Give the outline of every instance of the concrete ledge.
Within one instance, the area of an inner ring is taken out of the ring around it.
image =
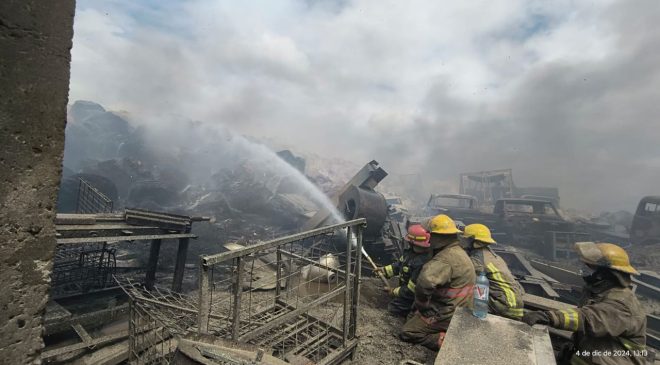
[[[489,314],[487,318],[483,320],[474,317],[469,309],[459,308],[454,315],[450,325],[443,345],[435,361],[435,365],[469,364],[480,365],[484,364],[495,365],[527,365],[531,364],[548,365],[556,364],[550,339],[547,328],[543,326],[530,327],[524,323]]]

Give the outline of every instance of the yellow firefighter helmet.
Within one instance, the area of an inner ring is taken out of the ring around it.
[[[488,227],[482,224],[474,223],[476,224],[471,224],[465,227],[463,235],[464,238],[474,237],[475,240],[478,241],[489,244],[495,244],[496,242],[492,237],[490,231]]]
[[[575,247],[581,259],[584,263],[600,267],[608,268],[630,274],[639,275],[639,272],[631,266],[628,255],[624,249],[614,244],[609,243],[577,242]]]
[[[431,218],[428,224],[427,230],[432,233],[439,234],[456,234],[461,232],[456,226],[455,222],[447,215],[442,214]]]

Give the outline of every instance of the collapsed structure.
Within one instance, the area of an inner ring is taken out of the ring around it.
[[[338,267],[326,265],[320,245],[296,244],[314,236],[322,241],[338,233],[317,230],[278,241],[263,250],[246,248],[235,253],[206,256],[206,273],[202,270],[198,300],[180,294],[186,274],[185,263],[195,217],[142,210],[129,210],[117,214],[111,185],[103,193],[97,187],[110,179],[92,173],[68,178],[75,188],[102,199],[81,200],[71,208],[82,214],[58,217],[57,255],[53,264],[52,297],[45,319],[47,336],[74,330],[81,342],[47,350],[41,356],[46,361],[116,343],[102,356],[85,356],[86,363],[118,363],[129,357],[135,362],[192,361],[221,363],[231,360],[281,362],[282,355],[289,363],[314,359],[328,364],[354,354],[357,305],[359,301],[360,267],[359,232],[354,252],[348,245]],[[10,86],[18,79],[20,98],[5,98],[11,107],[10,122],[12,133],[7,135],[7,151],[19,152],[7,160],[11,177],[6,185],[14,187],[14,204],[8,207],[12,235],[19,231],[26,236],[10,237],[10,248],[26,252],[17,260],[20,272],[11,267],[4,278],[25,280],[27,285],[18,285],[19,316],[12,314],[10,331],[39,333],[39,323],[24,316],[39,313],[37,302],[45,285],[41,284],[45,255],[35,254],[39,250],[50,251],[47,242],[49,226],[44,225],[53,202],[40,196],[38,203],[30,202],[34,190],[53,192],[54,188],[43,182],[58,178],[62,123],[66,96],[66,77],[57,77],[57,92],[52,92],[51,76],[67,74],[73,5],[70,1],[66,6],[20,6],[22,21],[4,31],[21,35],[32,33],[37,36],[7,37],[10,43],[27,41],[30,46],[17,54],[25,67],[16,70],[24,74],[9,81]],[[519,263],[527,272],[528,288],[536,286],[545,294],[567,301],[580,280],[577,273],[539,262]],[[187,191],[185,183],[159,170],[158,181],[149,173],[130,191],[115,188],[118,197],[147,205],[173,202],[171,198]],[[129,309],[117,294],[117,281],[131,298],[130,346],[121,342],[130,332],[123,331],[99,337],[93,336],[86,329],[122,316]],[[307,285],[315,287],[317,276],[293,288],[289,277],[301,277],[306,264],[335,275],[324,275],[337,281],[324,283],[332,296],[308,294]],[[159,277],[157,270],[161,251],[168,248],[168,240],[178,241],[171,279]],[[644,273],[635,283],[638,293],[656,301],[660,279],[653,273]],[[120,251],[126,245],[139,250],[138,242],[149,242],[147,265],[134,262],[135,258],[122,258]],[[224,335],[234,339],[246,336],[269,347],[278,357],[267,354],[257,345],[241,345],[205,336],[207,332]],[[135,155],[136,143],[100,144],[98,149],[122,157]],[[28,359],[15,353],[38,351],[38,344],[19,334],[17,341],[26,340],[10,353],[8,361]],[[343,293],[344,306],[325,317],[312,304],[330,304]],[[657,349],[658,317],[649,315],[649,344]],[[538,308],[568,305],[529,296],[525,300]],[[47,32],[43,32],[44,14],[55,15],[61,26]],[[139,160],[124,159],[122,169],[142,173]],[[275,281],[264,282],[255,266],[277,272]],[[103,310],[87,312],[79,304],[102,303]],[[654,213],[659,209],[646,201],[642,211]],[[156,284],[157,279],[171,280],[167,290]],[[40,103],[13,105],[17,101],[33,101],[38,93]],[[116,142],[100,133],[88,133],[104,141]],[[106,164],[100,161],[97,171],[116,164],[116,160]],[[68,154],[88,157],[87,151],[74,151]],[[545,270],[543,275],[528,269],[528,265]],[[29,135],[31,143],[27,143],[16,135]],[[219,295],[224,304],[216,305],[213,297]],[[69,140],[85,140],[83,132]],[[34,16],[39,21],[24,29]],[[260,306],[251,307],[253,295]],[[476,182],[497,180],[488,176]],[[286,327],[287,332],[278,332],[280,324]],[[271,294],[259,299],[262,290]],[[14,260],[13,251],[4,252]],[[93,156],[102,161],[107,156]],[[127,173],[124,177],[133,178],[134,174]],[[40,181],[33,185],[23,181]],[[176,183],[168,187],[163,181]],[[542,279],[534,284],[530,278]],[[223,265],[225,259],[233,263]]]
[[[181,291],[185,272],[185,266],[190,239],[198,238],[191,231],[193,222],[209,220],[203,217],[191,217],[132,209],[128,209],[122,213],[76,214],[61,214],[56,217],[57,245],[51,282],[51,299],[44,316],[45,335],[47,339],[74,330],[80,338],[80,343],[46,351],[41,358],[46,360],[86,348],[108,343],[123,338],[115,336],[93,339],[85,328],[94,328],[121,318],[128,312],[128,305],[124,297],[118,294],[119,288],[115,281],[116,277],[138,278],[147,288],[153,288],[157,275],[161,246],[166,246],[168,240],[175,240],[177,245],[173,262],[173,275],[168,277],[172,291]],[[122,247],[133,246],[133,250],[140,250],[139,245],[148,242],[148,260],[145,266],[134,260],[118,258],[118,252]]]
[[[493,206],[497,200],[507,198],[523,198],[540,199],[552,202],[555,206],[559,207],[559,192],[557,188],[551,187],[520,187],[516,186],[513,180],[513,173],[512,169],[495,170],[461,173],[459,177],[459,194],[472,196],[476,198],[480,206]]]
[[[337,364],[354,355],[358,340],[358,309],[363,245],[384,262],[403,251],[402,231],[417,218],[400,215],[406,208],[393,210],[390,204],[401,204],[400,200],[388,200],[374,189],[387,174],[375,161],[370,161],[331,198],[338,210],[350,222],[328,225],[337,215],[324,207],[311,214],[302,196],[274,189],[277,199],[307,212],[303,232],[245,246],[232,243],[223,244],[231,251],[201,255],[195,270],[185,275],[189,288],[197,287],[196,292],[182,292],[188,243],[193,222],[211,220],[207,217],[194,217],[127,208],[123,213],[58,214],[59,252],[54,267],[52,293],[54,299],[46,315],[47,337],[72,329],[81,338],[77,344],[47,349],[42,359],[63,361],[92,348],[101,348],[86,357],[113,363],[117,360],[127,360],[131,363],[218,363],[238,364],[258,360],[267,364],[293,363]],[[467,224],[478,222],[492,226],[498,241],[532,249],[550,261],[573,260],[572,244],[590,238],[588,233],[578,232],[564,219],[551,201],[538,199],[504,198],[495,201],[492,214],[479,208],[477,199],[469,195],[431,195],[425,211],[427,215],[446,213]],[[579,275],[537,260],[528,261],[522,251],[504,246],[496,249],[524,288],[526,307],[533,309],[562,308],[576,304],[580,295]],[[112,200],[83,178],[79,178],[77,205],[79,213],[112,210]],[[173,268],[173,275],[156,275],[161,242],[168,239],[179,240],[175,258],[166,264]],[[98,296],[96,303],[104,298],[113,297],[113,306],[74,313],[66,306],[82,294]],[[104,336],[91,336],[85,328],[125,317],[129,318],[129,328]],[[122,256],[124,245],[145,240],[149,242],[146,264]],[[657,283],[648,282],[649,275],[637,282],[638,293],[651,300],[658,300]],[[649,314],[649,346],[658,346],[658,318]],[[568,334],[550,330],[555,342],[567,341]],[[127,296],[116,296],[119,287]],[[293,159],[302,168],[304,162]]]
[[[47,340],[74,330],[79,342],[62,346],[53,341],[42,359],[61,363],[73,358],[102,363],[220,363],[236,364],[260,361],[267,364],[337,364],[354,356],[358,340],[358,308],[363,247],[382,263],[400,255],[404,247],[402,237],[407,225],[422,218],[410,217],[400,198],[384,196],[374,189],[388,175],[375,160],[368,163],[331,197],[337,211],[311,203],[308,197],[294,190],[287,179],[273,176],[260,181],[254,165],[247,161],[214,176],[217,190],[196,191],[188,187],[185,194],[194,198],[189,210],[214,211],[241,222],[268,206],[271,221],[257,221],[237,232],[224,221],[220,229],[222,245],[231,251],[217,253],[220,248],[205,249],[196,265],[186,264],[189,239],[198,237],[191,232],[192,223],[214,219],[129,208],[118,214],[111,198],[95,186],[98,178],[77,175],[76,214],[58,214],[59,249],[53,272],[52,299],[46,315]],[[470,195],[433,194],[424,209],[426,216],[446,213],[465,224],[480,222],[492,227],[497,240],[530,250],[552,261],[573,259],[572,243],[591,239],[590,233],[578,231],[573,223],[566,220],[550,198],[512,198],[508,192],[494,200],[489,212],[478,198]],[[569,306],[577,303],[580,293],[573,274],[558,279],[547,273],[549,266],[553,274],[559,270],[539,260],[529,262],[523,253],[507,246],[497,250],[524,288],[527,307],[534,309]],[[128,317],[128,328],[98,336],[90,332],[99,325]],[[468,176],[483,186],[495,182],[501,187],[506,175],[481,174],[480,180]],[[258,229],[270,234],[270,241],[245,241],[242,237]],[[638,288],[654,301],[659,297],[653,284],[639,281]],[[286,151],[280,154],[299,170],[304,170],[305,161]],[[163,260],[158,260],[163,240],[178,239],[178,247],[171,247]],[[657,340],[655,316],[649,315],[649,344],[653,347]],[[302,232],[287,235],[286,227],[303,222]],[[566,341],[567,334],[549,331],[555,342]],[[352,221],[332,225],[338,215]],[[160,262],[172,275],[156,272]],[[86,309],[78,307],[84,294]],[[135,193],[128,197],[133,201],[141,201]],[[278,217],[279,212],[291,212],[287,217]],[[134,245],[145,240],[150,245]]]

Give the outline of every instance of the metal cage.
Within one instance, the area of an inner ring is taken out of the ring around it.
[[[200,257],[198,295],[188,296],[157,288],[150,290],[134,282],[119,282],[131,298],[131,364],[152,364],[155,358],[160,358],[162,363],[168,363],[172,355],[171,338],[184,338],[192,336],[208,336],[259,349],[276,358],[289,361],[305,360],[318,364],[337,364],[354,353],[357,343],[356,330],[362,255],[362,228],[365,223],[364,218],[301,233],[214,255]],[[165,330],[154,334],[154,327]]]
[[[78,200],[77,201],[76,213],[82,214],[105,213],[111,213],[113,210],[113,201],[104,194],[82,178],[79,178]]]

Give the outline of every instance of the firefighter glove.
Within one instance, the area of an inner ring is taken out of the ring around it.
[[[549,323],[549,318],[547,313],[543,311],[526,311],[523,316],[522,321],[531,326],[535,324],[539,324],[548,325]]]

